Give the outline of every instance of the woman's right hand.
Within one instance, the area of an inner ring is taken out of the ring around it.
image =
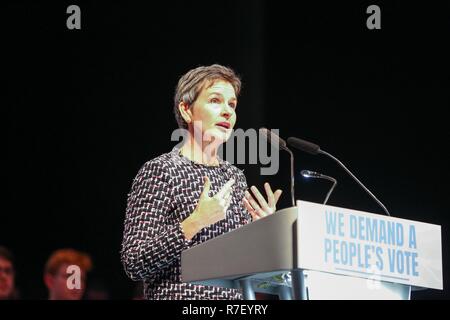
[[[225,219],[227,210],[231,202],[232,196],[232,187],[235,181],[232,177],[212,198],[209,194],[211,183],[208,177],[204,176],[204,188],[201,194],[196,208],[190,216],[181,223],[186,237],[189,240],[203,228]]]

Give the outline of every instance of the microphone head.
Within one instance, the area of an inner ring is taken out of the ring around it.
[[[323,179],[331,181],[335,183],[337,183],[337,180],[331,176],[325,175],[321,173],[309,170],[303,170],[302,169],[301,174],[304,178],[316,178]]]
[[[319,146],[313,143],[306,141],[305,140],[293,137],[289,137],[286,142],[293,147],[303,151],[311,154],[316,155],[321,151]]]
[[[262,127],[260,130],[260,131],[269,142],[270,144],[276,146],[278,143],[278,147],[281,149],[286,149],[287,147],[286,141],[270,130],[266,128]]]
[[[337,184],[337,180],[334,178],[330,176],[325,175],[314,171],[306,170],[302,170],[301,173],[303,177],[308,178],[315,178],[324,179],[332,182],[333,184],[329,191],[328,192],[324,202],[322,203],[325,204],[326,204],[330,196],[334,189]]]
[[[302,170],[301,173],[302,176],[306,178],[320,178],[322,175],[319,173],[313,171],[307,170]]]

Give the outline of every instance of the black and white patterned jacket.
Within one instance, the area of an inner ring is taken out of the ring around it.
[[[243,172],[229,163],[219,159],[219,166],[208,166],[195,163],[179,154],[179,149],[175,148],[171,151],[145,163],[135,178],[128,196],[121,255],[122,263],[127,274],[131,279],[144,281],[145,298],[150,299],[243,299],[240,290],[183,283],[181,277],[181,251],[233,230],[252,221],[242,202],[247,185]],[[215,195],[232,176],[236,181],[233,187],[231,203],[227,211],[226,219],[204,228],[189,241],[185,239],[180,223],[194,211],[203,188],[205,174],[209,177],[211,183],[210,196]]]

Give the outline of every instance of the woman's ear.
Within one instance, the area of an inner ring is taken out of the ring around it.
[[[191,109],[189,105],[182,101],[183,102],[180,102],[178,107],[181,115],[186,123],[191,123],[192,121],[192,114]]]
[[[53,276],[48,273],[47,272],[44,276],[44,282],[46,286],[48,289],[52,289],[54,286],[54,281]]]

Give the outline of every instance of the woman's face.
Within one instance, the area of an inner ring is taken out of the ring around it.
[[[0,300],[6,299],[10,298],[14,289],[14,269],[12,263],[8,260],[1,257],[0,258]]]
[[[202,133],[203,141],[213,141],[221,143],[227,141],[230,137],[236,121],[236,112],[237,100],[233,86],[229,82],[222,80],[217,80],[213,85],[208,88],[203,88],[191,109],[191,121],[190,128],[193,124],[194,134]]]

